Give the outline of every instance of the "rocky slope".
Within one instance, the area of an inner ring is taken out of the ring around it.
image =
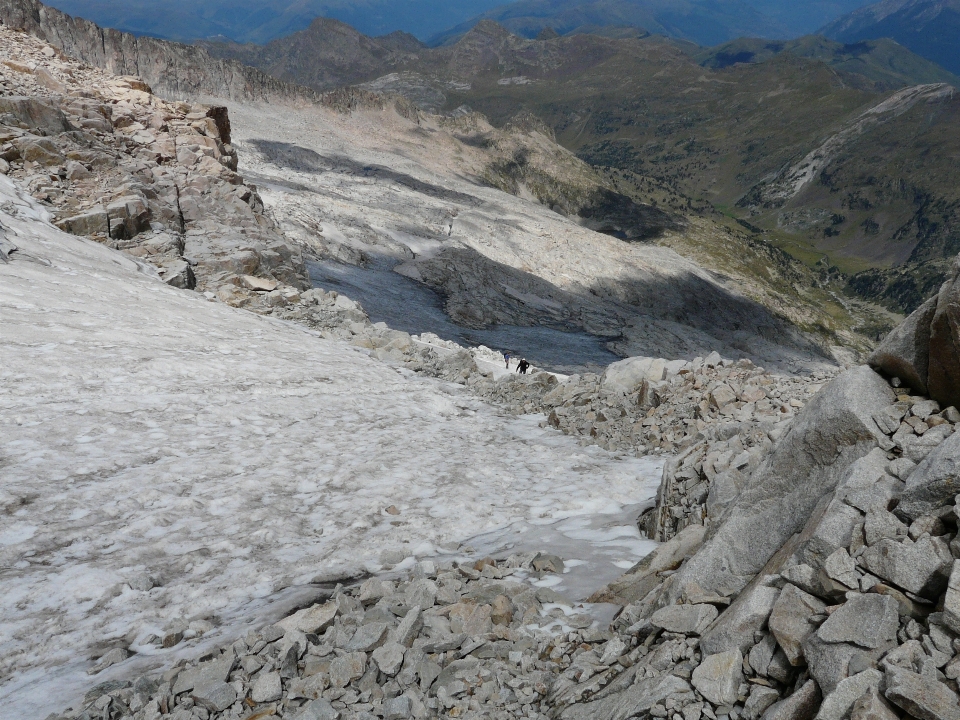
[[[507,717],[821,720],[906,716],[932,720],[959,718],[957,488],[960,264],[944,286],[879,347],[869,366],[783,377],[734,354],[705,353],[688,361],[636,356],[593,375],[507,374],[497,352],[375,326],[353,300],[318,288],[305,289],[303,255],[383,253],[450,285],[453,306],[539,320],[559,311],[542,288],[547,278],[596,323],[613,301],[631,307],[613,288],[594,287],[603,304],[571,291],[605,259],[640,269],[659,312],[623,334],[638,347],[695,350],[733,331],[696,326],[730,314],[730,290],[676,254],[592,232],[534,203],[454,177],[487,170],[489,157],[456,138],[447,119],[431,119],[363,93],[340,93],[298,113],[286,108],[189,104],[160,100],[136,77],[117,78],[74,62],[36,38],[2,27],[0,241],[3,301],[18,349],[11,362],[4,467],[16,476],[3,490],[5,579],[18,589],[2,598],[18,629],[4,663],[31,658],[29,682],[43,682],[51,656],[101,680],[62,718],[302,718]],[[608,500],[636,498],[641,453],[670,453],[657,496],[641,523],[663,545],[584,604],[555,591],[574,564],[548,553],[497,552],[498,558],[428,559],[456,528],[480,532],[506,502],[519,503],[535,522]],[[353,588],[312,587],[320,558],[379,572],[407,559],[412,576],[377,577]],[[542,424],[508,425],[485,404],[416,378],[417,373],[456,382],[513,413],[543,412]],[[254,599],[262,584],[292,592],[269,611],[236,604]],[[472,497],[471,506],[437,518],[437,491]],[[775,335],[750,344],[779,359],[804,359]],[[236,170],[238,141],[270,207]],[[124,619],[131,606],[158,616],[134,634]],[[693,299],[662,297],[686,278],[699,292]],[[370,492],[398,492],[397,501],[355,505]],[[470,250],[479,261],[445,265],[445,256]],[[432,544],[398,552],[387,545],[419,538]],[[621,605],[613,624],[603,619],[601,603]],[[55,574],[86,571],[97,573],[73,584]],[[469,285],[469,272],[492,275],[498,282]],[[542,266],[525,269],[523,253],[533,249]],[[62,234],[48,218],[99,243]],[[378,461],[350,453],[361,440]],[[666,325],[659,314],[673,301],[674,320]],[[500,469],[476,474],[482,457]],[[316,556],[301,556],[307,534]],[[82,614],[83,642],[72,635]]]
[[[585,34],[528,40],[484,20],[452,46],[400,54],[386,48],[365,51],[363,63],[334,60],[337,78],[363,84],[370,90],[402,94],[429,111],[452,112],[463,104],[482,112],[499,127],[521,112],[537,114],[553,129],[560,143],[597,167],[629,172],[670,189],[687,204],[687,213],[731,216],[746,223],[758,240],[779,247],[812,266],[835,267],[848,275],[874,271],[884,279],[860,277],[838,287],[906,313],[925,300],[929,276],[942,283],[945,260],[956,254],[956,167],[950,160],[957,120],[957,96],[946,89],[930,107],[924,102],[892,115],[884,109],[897,102],[892,93],[920,85],[955,82],[955,77],[892,42],[842,46],[815,38],[768,47],[747,41],[705,52],[656,37],[617,39]],[[313,57],[329,58],[323,27],[318,25],[269,50],[210,44],[210,52],[225,57],[240,57],[263,68],[278,66],[291,80],[324,89],[331,73],[318,71]],[[843,149],[811,173],[805,190],[784,204],[764,205],[756,199],[786,166],[798,166],[826,143],[832,146],[839,137]],[[650,196],[639,190],[633,199],[649,202]],[[374,70],[379,55],[388,58]],[[850,136],[854,124],[864,130]]]

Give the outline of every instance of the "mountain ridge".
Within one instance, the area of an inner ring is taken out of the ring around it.
[[[960,74],[960,2],[956,0],[883,0],[848,14],[823,27],[820,32],[828,37],[845,42],[854,42],[885,37],[893,39],[919,55],[939,64],[951,72]]]

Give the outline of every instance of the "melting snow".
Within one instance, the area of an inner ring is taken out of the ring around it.
[[[551,534],[573,545],[565,556],[610,572],[651,549],[629,526],[625,507],[652,498],[660,472],[654,461],[615,455],[538,426],[536,417],[508,418],[465,393],[464,389],[395,370],[342,343],[326,341],[303,327],[230,308],[163,285],[148,268],[100,245],[60,233],[0,175],[0,221],[19,250],[0,270],[0,469],[0,703],[11,717],[40,718],[69,704],[90,685],[228,640],[317,592],[311,581],[381,569],[385,556],[429,556],[452,550],[461,540],[491,532],[489,546],[506,546],[502,533],[544,538]],[[221,624],[214,633],[163,652],[141,642],[178,618],[212,618]],[[94,657],[111,644],[137,647],[141,654],[92,678],[86,675]],[[384,512],[392,504],[402,511],[396,516]],[[585,572],[573,563],[570,578]]]

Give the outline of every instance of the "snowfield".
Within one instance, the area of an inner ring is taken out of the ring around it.
[[[310,583],[381,570],[388,564],[455,551],[461,541],[499,529],[569,525],[566,538],[583,544],[583,561],[609,564],[598,576],[631,563],[651,548],[625,518],[624,507],[646,501],[655,493],[661,466],[652,460],[618,456],[537,426],[539,417],[509,418],[459,388],[387,366],[346,344],[324,340],[305,328],[225,306],[162,284],[149,268],[95,243],[59,232],[6,178],[0,175],[0,233],[19,248],[0,269],[0,699],[5,716],[31,720],[65,707],[95,682],[199,653],[203,643],[220,644],[317,591]],[[219,625],[214,632],[166,651],[144,642],[180,619],[200,619]],[[95,657],[112,646],[133,647],[138,655],[93,677],[86,675]],[[610,516],[609,528],[595,518]]]

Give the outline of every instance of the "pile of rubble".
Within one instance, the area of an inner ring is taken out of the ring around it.
[[[489,558],[468,564],[420,562],[406,580],[371,578],[354,588],[337,588],[329,601],[306,608],[193,663],[184,663],[155,678],[105,682],[88,692],[83,706],[59,717],[80,719],[133,717],[137,720],[288,717],[303,720],[335,720],[343,718],[395,720],[434,717],[547,717],[551,703],[548,697],[556,676],[563,671],[575,677],[617,664],[628,666],[643,649],[631,653],[631,647],[553,590],[529,583],[538,576],[564,570],[562,560],[554,556],[525,554],[499,561]]]

